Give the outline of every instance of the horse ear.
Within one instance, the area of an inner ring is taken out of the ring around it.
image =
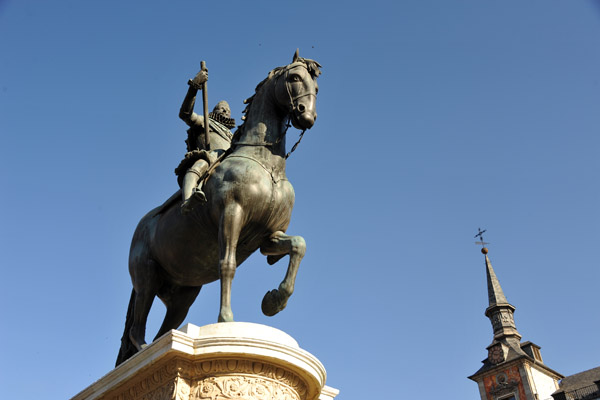
[[[292,63],[296,62],[298,60],[299,56],[299,49],[297,48],[294,55]]]

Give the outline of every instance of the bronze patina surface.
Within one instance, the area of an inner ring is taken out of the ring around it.
[[[312,60],[300,58],[297,51],[291,64],[273,69],[257,87],[254,95],[246,101],[245,121],[234,134],[231,146],[214,166],[203,187],[206,203],[192,208],[188,213],[181,213],[181,198],[150,211],[138,224],[131,245],[129,260],[129,269],[133,285],[121,347],[117,360],[117,366],[145,346],[146,320],[155,295],[163,301],[167,309],[165,317],[156,338],[181,324],[203,285],[220,279],[221,288],[219,322],[234,321],[230,303],[232,281],[237,267],[259,248],[271,265],[285,255],[290,256],[286,275],[278,288],[267,292],[262,301],[262,312],[271,317],[283,309],[292,293],[299,264],[305,253],[305,240],[300,236],[285,235],[294,203],[294,190],[285,173],[286,155],[285,136],[289,121],[297,129],[310,129],[316,120],[317,77],[320,73],[319,64]]]

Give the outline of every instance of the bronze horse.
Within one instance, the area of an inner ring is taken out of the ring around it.
[[[132,240],[129,259],[129,269],[133,285],[121,347],[116,364],[122,363],[145,346],[146,322],[154,297],[158,296],[166,306],[166,315],[155,339],[180,326],[203,285],[221,279],[219,322],[234,321],[230,303],[232,281],[237,267],[259,248],[271,265],[289,253],[289,265],[284,279],[277,289],[267,292],[262,301],[262,310],[265,315],[272,316],[284,309],[293,290],[299,264],[305,253],[305,240],[300,236],[289,236],[284,233],[288,227],[294,202],[294,189],[285,176],[286,155],[285,135],[289,120],[297,129],[310,129],[316,120],[316,96],[318,89],[316,79],[320,73],[320,65],[315,61],[299,57],[297,51],[292,64],[272,70],[266,79],[257,85],[254,95],[246,101],[245,121],[236,131],[230,152],[220,163],[206,182],[204,188],[208,202],[186,215],[180,214],[180,200],[158,213],[158,208],[149,212],[138,224]]]

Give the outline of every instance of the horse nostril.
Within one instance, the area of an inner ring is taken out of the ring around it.
[[[299,104],[298,106],[298,110],[300,113],[304,113],[306,111],[306,107],[302,104]]]

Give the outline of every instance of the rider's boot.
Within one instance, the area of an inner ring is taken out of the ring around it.
[[[192,193],[192,195],[181,204],[181,213],[185,215],[192,211],[196,206],[204,204],[208,201],[204,193],[199,189],[195,188]]]

